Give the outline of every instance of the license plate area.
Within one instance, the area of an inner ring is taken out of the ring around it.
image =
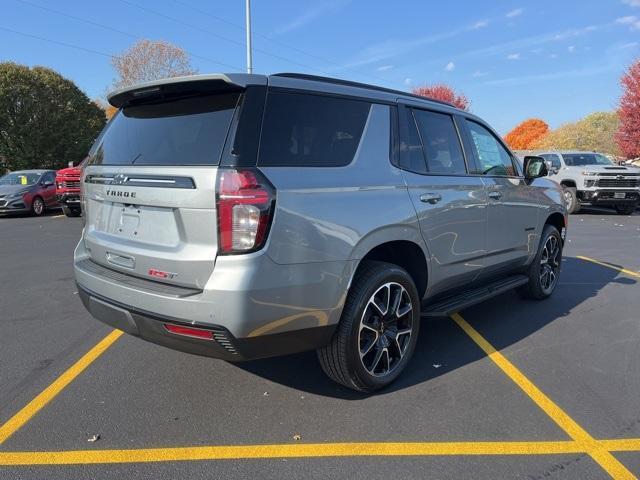
[[[614,192],[614,199],[622,199],[626,198],[626,193],[624,192]]]

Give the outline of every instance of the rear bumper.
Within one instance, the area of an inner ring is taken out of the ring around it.
[[[578,191],[578,198],[581,204],[590,205],[610,206],[619,205],[631,205],[640,203],[640,192],[637,190],[597,190],[593,191],[585,190],[583,191]],[[625,193],[625,198],[616,199],[614,197],[616,193]]]
[[[153,342],[192,353],[231,360],[241,360],[280,355],[318,348],[328,342],[340,318],[348,283],[356,262],[334,262],[286,265],[275,264],[267,255],[260,253],[217,258],[213,274],[203,289],[185,288],[131,276],[91,261],[81,240],[76,249],[74,263],[75,278],[85,306],[98,320]],[[173,323],[222,332],[235,347],[238,353],[232,356],[216,342],[179,336],[166,331],[162,322]]]
[[[184,320],[177,319],[139,310],[129,306],[116,303],[87,290],[78,284],[79,295],[86,309],[97,319],[117,329],[159,345],[188,353],[231,361],[242,361],[284,355],[317,348],[329,342],[335,330],[335,325],[311,328],[269,335],[240,339],[236,338],[224,327],[217,325],[204,325],[188,323]],[[198,328],[212,332],[212,339],[200,339],[170,333],[164,325],[180,325]]]

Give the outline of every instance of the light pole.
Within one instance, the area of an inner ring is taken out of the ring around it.
[[[252,56],[251,33],[251,25],[250,4],[250,0],[246,0],[246,39],[247,73],[250,74],[253,72],[252,61]]]

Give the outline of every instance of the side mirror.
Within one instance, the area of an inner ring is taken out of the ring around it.
[[[547,176],[549,172],[547,165],[542,157],[536,156],[526,156],[523,163],[524,171],[525,178],[529,180],[542,177]]]
[[[42,186],[47,187],[51,186],[55,183],[54,182],[50,180],[46,180],[42,182]]]

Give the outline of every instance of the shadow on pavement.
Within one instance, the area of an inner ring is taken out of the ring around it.
[[[622,284],[635,284],[636,280],[624,277],[617,278],[618,272],[608,268],[574,258],[564,258],[559,288],[552,297],[545,301],[522,300],[515,291],[507,293],[462,312],[463,316],[474,324],[481,323],[483,335],[487,335],[496,349],[502,349],[528,336],[557,319],[569,314],[571,310],[596,294],[605,286],[611,283]],[[399,390],[425,382],[483,358],[484,354],[449,317],[423,321],[416,350],[410,364],[397,381],[382,392],[387,393]],[[313,351],[300,354],[235,364],[239,368],[274,382],[314,394],[350,400],[361,399],[367,397],[340,386],[326,378]],[[565,288],[573,285],[580,288]]]

